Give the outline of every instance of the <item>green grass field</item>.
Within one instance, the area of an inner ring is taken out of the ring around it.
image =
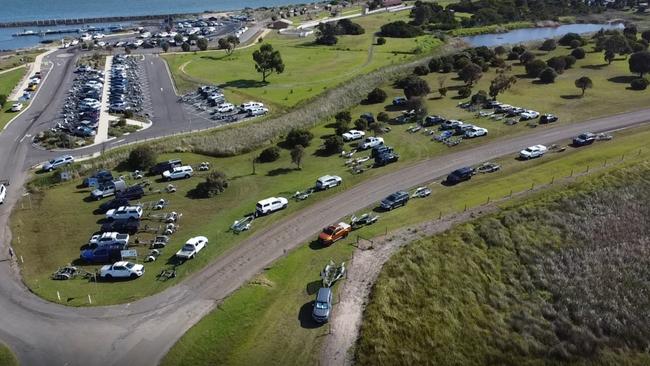
[[[281,74],[273,74],[268,79],[268,84],[261,84],[261,75],[256,72],[252,58],[253,52],[260,47],[256,45],[236,51],[230,56],[221,51],[212,51],[164,56],[168,63],[178,89],[182,92],[193,89],[197,84],[208,83],[223,85],[229,98],[236,102],[251,99],[257,99],[282,108],[294,106],[360,74],[369,72],[383,66],[409,60],[415,57],[414,52],[417,47],[420,53],[425,53],[440,45],[440,41],[428,36],[419,37],[415,39],[389,39],[385,45],[373,47],[373,35],[382,24],[408,17],[407,11],[356,18],[354,19],[366,29],[366,34],[355,36],[340,36],[338,44],[332,47],[313,45],[314,36],[303,38],[297,38],[275,34],[268,35],[264,41],[271,44],[281,53],[285,66],[285,71]]]
[[[8,96],[20,81],[27,70],[23,67],[18,69],[8,72],[0,74],[0,93]],[[8,102],[0,108],[0,129],[1,131],[4,127],[17,113],[10,111],[13,102]]]
[[[0,343],[0,366],[17,366],[18,362],[16,358],[9,348],[4,345],[5,344]]]
[[[353,235],[349,238],[325,249],[313,250],[306,244],[275,264],[271,268],[226,299],[224,303],[190,330],[172,349],[163,361],[164,365],[250,364],[269,359],[272,363],[295,364],[317,364],[323,335],[328,332],[326,326],[312,329],[300,321],[310,309],[303,306],[313,300],[313,281],[317,281],[319,272],[329,259],[344,260],[351,257]],[[391,230],[429,220],[463,210],[465,206],[472,207],[486,203],[488,196],[494,201],[510,194],[528,190],[534,182],[537,187],[550,183],[552,177],[556,177],[556,186],[562,186],[562,177],[583,172],[590,164],[592,173],[596,168],[603,169],[602,165],[605,160],[612,162],[627,154],[626,164],[647,159],[650,153],[645,149],[639,154],[650,134],[650,129],[645,128],[617,133],[615,140],[585,149],[571,149],[563,153],[549,154],[541,159],[525,162],[516,161],[513,157],[505,157],[498,161],[503,167],[500,173],[476,176],[470,182],[451,187],[445,187],[439,184],[431,184],[432,194],[429,198],[411,201],[406,207],[390,212],[381,213],[380,223],[354,232],[366,238],[382,235],[387,230]]]
[[[0,57],[0,71],[5,70],[32,62],[36,56],[45,51],[42,49],[32,49],[34,50],[20,51],[10,55]]]

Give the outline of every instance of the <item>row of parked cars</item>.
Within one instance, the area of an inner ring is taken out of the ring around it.
[[[57,123],[53,131],[59,130],[75,136],[86,138],[94,136],[96,134],[98,126],[101,106],[101,100],[105,81],[103,71],[98,70],[86,65],[82,65],[75,70],[76,76],[72,86],[65,100],[61,116],[63,121]]]
[[[138,61],[133,57],[122,55],[116,55],[113,59],[111,67],[110,82],[109,111],[113,113],[122,113],[129,111],[139,114],[142,110],[143,99],[141,86],[138,82],[139,78]]]

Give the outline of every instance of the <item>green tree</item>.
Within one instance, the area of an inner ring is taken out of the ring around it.
[[[178,44],[183,42],[183,36],[179,34],[178,34],[173,37],[175,38],[173,38],[176,44],[177,46]]]
[[[459,76],[466,84],[471,86],[483,76],[483,72],[481,67],[474,63],[470,63],[463,67],[458,73]]]
[[[182,51],[185,52],[189,52],[191,48],[190,44],[186,42],[183,42],[181,46]]]
[[[524,51],[519,57],[521,64],[525,65],[535,59],[535,55],[532,52],[528,51]]]
[[[313,134],[309,131],[305,129],[301,129],[293,128],[287,135],[285,141],[285,145],[289,148],[293,148],[298,145],[300,145],[304,147],[309,146],[310,142],[313,138]]]
[[[301,145],[296,145],[291,151],[291,155],[292,163],[296,165],[298,169],[301,169],[302,162],[304,157],[304,147]]]
[[[466,98],[470,96],[471,94],[471,88],[467,86],[462,86],[464,87],[459,88],[457,93],[460,98]]]
[[[634,73],[639,73],[640,78],[643,78],[643,74],[650,72],[650,52],[646,51],[642,51],[644,52],[639,52],[632,54],[628,61],[629,65],[630,71]]]
[[[557,75],[556,71],[552,68],[548,67],[542,71],[539,76],[540,81],[547,84],[552,83],[554,82]]]
[[[162,49],[165,53],[169,51],[170,47],[169,43],[166,41],[162,41],[160,45]]]
[[[336,112],[335,119],[337,121],[344,120],[348,123],[349,123],[353,120],[352,119],[350,111],[341,111],[337,113]]]
[[[385,91],[379,88],[374,88],[367,96],[366,101],[369,103],[373,104],[380,103],[384,103],[387,98],[387,95]]]
[[[338,153],[342,151],[343,151],[344,146],[344,142],[341,136],[334,135],[330,135],[332,136],[327,137],[324,142],[324,149],[326,153],[331,154]]]
[[[553,39],[548,39],[543,42],[544,43],[540,46],[540,50],[549,51],[555,50],[557,47],[557,42]]]
[[[220,194],[224,192],[226,188],[230,185],[224,172],[218,171],[213,171],[207,176],[205,181],[198,184],[195,189],[197,196],[205,198],[210,198]]]
[[[356,130],[363,130],[361,131],[368,129],[368,122],[366,119],[360,118],[356,120],[355,119],[354,125]]]
[[[566,62],[563,56],[558,56],[556,57],[552,57],[551,59],[547,60],[547,65],[552,68],[559,74],[563,73],[566,68]]]
[[[510,75],[506,75],[505,72],[498,72],[496,77],[491,82],[489,90],[489,96],[496,100],[497,96],[507,90],[516,83],[517,79],[515,76]]]
[[[280,55],[279,51],[273,49],[272,45],[268,44],[263,44],[260,48],[253,53],[253,59],[255,62],[255,67],[258,72],[262,74],[262,82],[266,82],[266,77],[274,72],[281,73],[285,70],[285,66]]]
[[[338,29],[336,22],[326,22],[324,23],[320,23],[317,27],[317,35],[315,41],[316,44],[327,45],[334,45],[338,42],[338,38],[335,36],[339,33]]]
[[[131,150],[126,162],[128,166],[132,169],[137,170],[146,170],[152,167],[156,164],[157,158],[157,154],[150,146],[146,145],[141,145]]]
[[[571,55],[577,59],[584,59],[586,55],[586,53],[584,49],[579,47],[572,50]]]
[[[418,77],[409,77],[406,83],[403,87],[404,91],[404,95],[409,99],[412,97],[418,97],[427,95],[430,91],[430,87],[426,81]]]
[[[645,30],[647,31],[643,31],[641,35],[641,38],[648,42],[650,42],[650,30]]]
[[[593,83],[591,79],[590,78],[586,76],[582,76],[575,81],[575,86],[580,89],[581,89],[582,93],[581,96],[584,96],[586,88],[591,88],[593,87]]]
[[[386,44],[386,39],[383,37],[378,37],[376,41],[377,46],[378,45],[382,45]]]
[[[7,95],[4,94],[0,94],[0,107],[1,107],[6,103],[8,98]]]
[[[334,127],[336,135],[341,135],[346,132],[350,129],[350,121],[349,121],[345,119],[337,119],[335,123],[334,122]]]
[[[258,157],[258,161],[263,163],[277,161],[280,155],[280,150],[277,146],[273,146],[267,148],[262,151]]]
[[[413,72],[415,75],[424,76],[428,74],[430,70],[429,69],[428,67],[423,65],[420,65],[415,67]]]
[[[434,57],[429,61],[428,66],[430,72],[437,72],[441,69],[442,65],[442,61],[440,58]]]
[[[197,40],[197,47],[202,51],[203,51],[207,50],[208,46],[208,40],[205,38],[201,38]]]

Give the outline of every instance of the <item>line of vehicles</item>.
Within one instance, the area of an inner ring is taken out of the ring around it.
[[[130,111],[136,114],[142,112],[143,97],[139,79],[138,61],[133,57],[122,55],[117,55],[113,57],[110,74],[109,112],[114,113],[122,113]]]
[[[77,137],[88,138],[96,135],[99,122],[101,103],[104,85],[104,74],[102,70],[98,70],[86,65],[81,65],[75,70],[76,76],[65,100],[61,115],[62,121],[57,123],[52,129],[53,132],[61,131]]]

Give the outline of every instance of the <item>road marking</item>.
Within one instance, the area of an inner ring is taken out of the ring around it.
[[[163,88],[161,87],[160,89],[162,93],[163,89]]]
[[[121,139],[119,140],[111,143],[114,144],[115,144],[125,141],[125,139]]]
[[[31,134],[27,134],[25,135],[21,138],[19,142],[21,143],[26,139],[24,138],[28,138],[32,136]]]

